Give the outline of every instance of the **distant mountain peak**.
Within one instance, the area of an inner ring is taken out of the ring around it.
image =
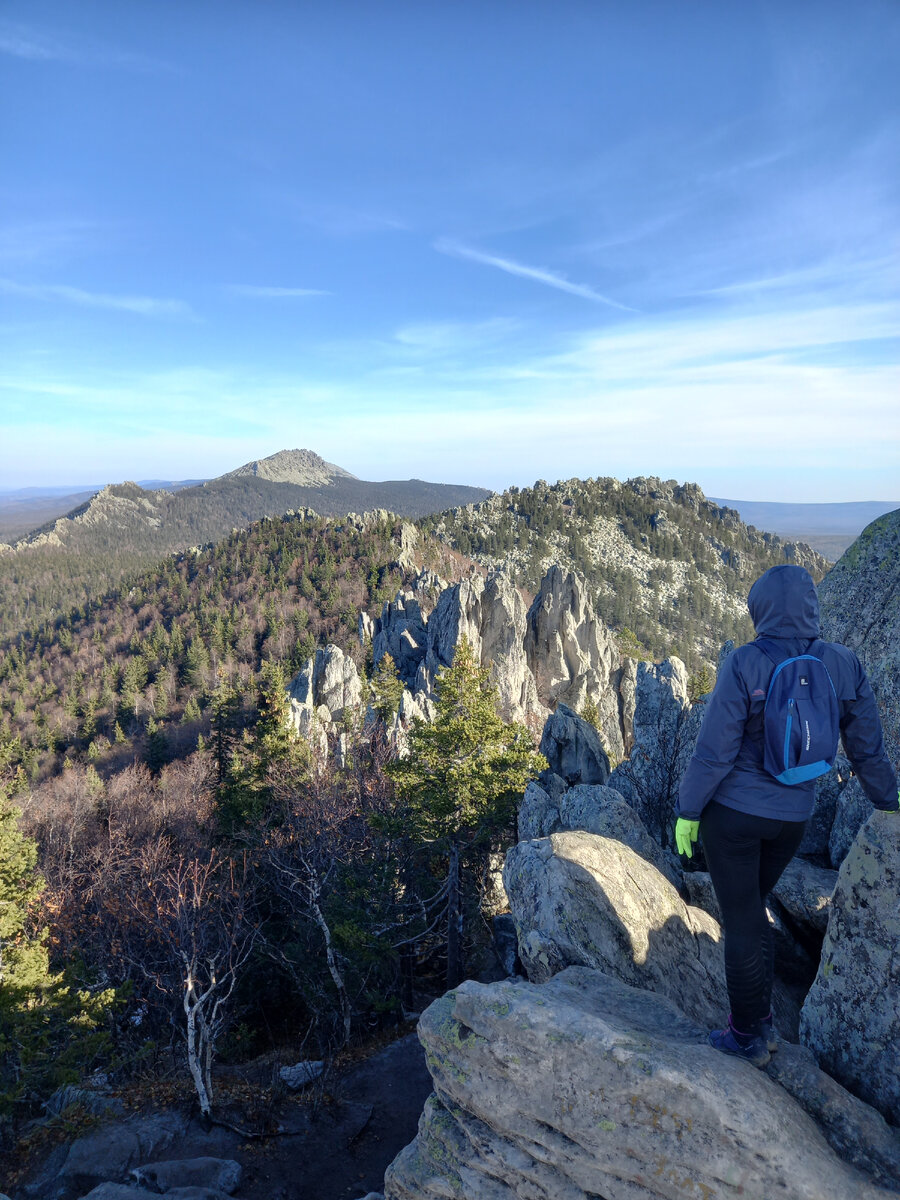
[[[355,479],[354,475],[334,464],[327,462],[316,453],[306,449],[282,450],[262,459],[252,461],[220,477],[227,478],[251,476],[277,483],[288,483],[303,486],[320,486],[328,484],[336,477]]]

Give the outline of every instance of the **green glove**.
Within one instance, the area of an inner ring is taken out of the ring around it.
[[[676,846],[679,854],[691,858],[693,854],[693,845],[699,834],[699,821],[688,820],[684,818],[678,818],[675,827],[675,836]]]

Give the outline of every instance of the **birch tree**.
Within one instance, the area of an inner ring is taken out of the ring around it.
[[[203,1118],[210,1119],[214,1095],[212,1069],[217,1042],[230,1017],[229,1002],[258,937],[246,854],[237,860],[221,857],[213,849],[207,857],[181,858],[160,873],[144,875],[144,891],[132,896],[132,906],[158,948],[158,957],[142,965],[144,970],[183,1012],[187,1062]]]

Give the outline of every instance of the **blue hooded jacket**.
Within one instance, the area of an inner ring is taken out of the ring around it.
[[[746,813],[789,821],[806,821],[814,806],[815,780],[791,786],[780,783],[763,768],[763,709],[769,682],[774,669],[773,661],[752,641],[734,651],[722,665],[706,711],[694,754],[681,782],[677,807],[678,816],[697,821],[710,800]],[[897,809],[897,777],[885,753],[882,731],[874,695],[861,665],[853,651],[837,643],[819,642],[815,653],[822,658],[832,678],[839,703],[841,736],[844,749],[869,799],[877,809]],[[768,569],[752,586],[747,603],[758,636],[777,643],[786,657],[802,654],[819,635],[819,605],[814,581],[803,567],[785,564]]]

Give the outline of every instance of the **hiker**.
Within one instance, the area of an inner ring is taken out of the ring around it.
[[[900,812],[897,777],[886,755],[873,691],[855,654],[845,646],[819,640],[819,605],[814,581],[803,567],[785,564],[769,568],[751,587],[747,603],[757,634],[755,640],[733,651],[721,666],[692,758],[681,783],[677,805],[676,842],[679,852],[690,857],[699,832],[723,920],[726,981],[731,1009],[725,1029],[711,1032],[708,1040],[717,1049],[763,1067],[776,1047],[771,1006],[774,948],[765,900],[799,847],[815,800],[815,779],[833,765],[839,732],[847,755],[871,804],[884,811]]]

